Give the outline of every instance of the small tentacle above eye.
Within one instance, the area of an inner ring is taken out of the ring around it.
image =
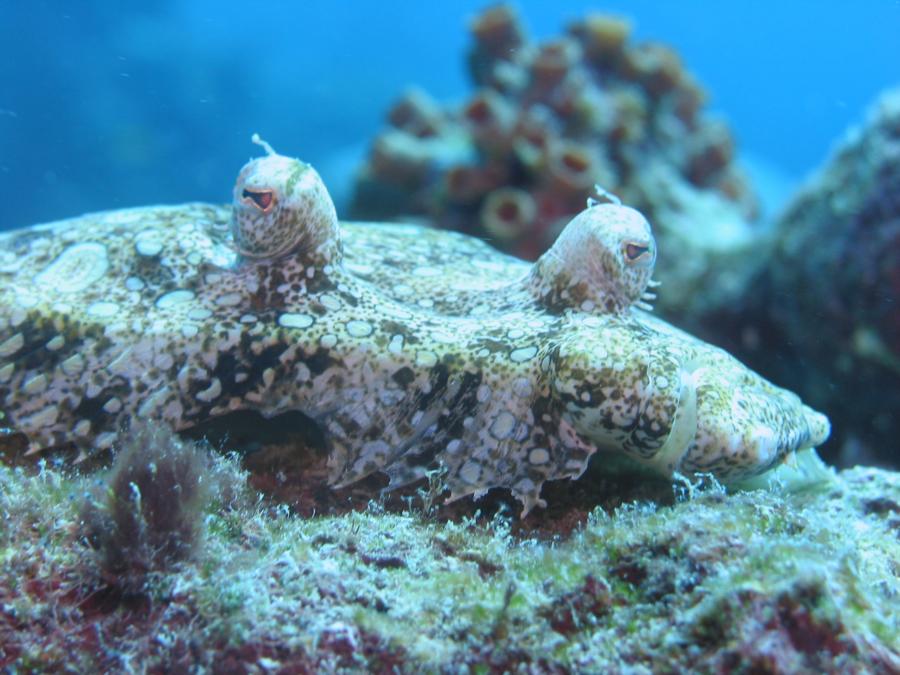
[[[590,196],[587,199],[587,208],[591,208],[599,205],[603,203],[610,203],[616,205],[621,205],[622,203],[620,198],[611,192],[607,190],[598,184],[594,184],[594,190],[597,196],[598,197]],[[600,200],[606,200],[605,202]]]
[[[269,143],[262,139],[258,133],[254,133],[251,138],[251,141],[255,144],[261,146],[266,152],[268,156],[278,155],[277,154]]]

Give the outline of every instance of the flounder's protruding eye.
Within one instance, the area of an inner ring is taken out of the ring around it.
[[[637,262],[643,258],[649,257],[650,251],[650,246],[633,242],[625,242],[623,245],[626,261],[630,263],[634,263]]]
[[[245,203],[254,205],[264,213],[268,213],[272,208],[274,204],[274,194],[272,190],[261,190],[257,191],[244,188],[242,194],[242,198]]]
[[[539,299],[544,303],[566,305],[580,311],[599,313],[615,313],[627,311],[632,305],[644,308],[644,297],[653,271],[657,250],[650,225],[638,210],[616,203],[597,203],[589,206],[567,224],[552,247],[536,262],[533,274],[538,284]]]
[[[296,159],[277,154],[267,143],[254,134],[252,141],[266,150],[266,155],[249,161],[241,170],[233,187],[231,229],[234,248],[241,255],[241,259],[274,259],[292,253],[307,266],[323,266],[340,258],[341,245],[339,225],[333,202],[318,173],[309,165]]]

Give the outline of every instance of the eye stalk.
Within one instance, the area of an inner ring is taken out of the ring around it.
[[[656,284],[651,281],[657,250],[650,225],[641,213],[616,201],[603,204],[595,200],[567,224],[551,248],[535,264],[530,279],[534,293],[542,303],[553,308],[567,307],[571,309],[596,313],[621,313],[629,311],[632,306],[642,309],[650,309],[649,301],[656,297],[647,289]]]
[[[255,206],[264,213],[268,213],[273,209],[275,200],[273,190],[251,190],[245,188],[242,193],[242,201],[247,204]]]
[[[241,170],[233,190],[231,231],[234,249],[245,259],[273,259],[291,255],[309,267],[323,266],[340,258],[341,247],[339,226],[334,205],[318,173],[309,164],[276,153],[268,143],[254,135],[252,141],[266,150],[266,155],[249,161]]]

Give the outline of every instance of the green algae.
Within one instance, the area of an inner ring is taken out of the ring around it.
[[[560,672],[790,669],[891,671],[900,661],[900,582],[900,475],[865,467],[842,472],[818,489],[790,492],[774,488],[728,494],[717,486],[693,489],[671,504],[671,494],[606,510],[598,505],[579,528],[563,536],[532,532],[506,517],[470,515],[442,522],[439,510],[390,509],[374,501],[363,511],[305,518],[251,490],[236,458],[215,456],[210,470],[232,487],[209,496],[202,510],[202,535],[190,559],[149,575],[141,593],[117,589],[85,540],[79,520],[83,501],[100,479],[70,474],[44,463],[36,470],[0,467],[0,666],[16,670],[167,669],[183,666],[205,670],[228,663],[270,672],[282,667],[331,670],[512,672],[529,668]]]

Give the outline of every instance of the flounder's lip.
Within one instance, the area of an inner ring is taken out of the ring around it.
[[[656,454],[646,462],[650,467],[665,475],[672,475],[678,471],[682,460],[690,448],[697,434],[697,389],[693,377],[694,371],[686,367],[682,372],[680,393],[671,430],[664,444]]]
[[[812,448],[820,445],[828,439],[831,433],[831,426],[830,421],[826,415],[820,413],[809,407],[804,405],[803,409],[813,440],[809,443]]]
[[[689,362],[683,366],[680,391],[671,431],[658,452],[651,458],[642,462],[664,475],[671,476],[679,472],[686,457],[693,447],[700,428],[698,416],[698,398],[697,391],[709,366]],[[801,403],[795,396],[786,392],[766,392],[766,396],[783,396],[796,398],[798,409],[795,414],[803,417],[807,432],[805,442],[783,447],[784,439],[779,440],[777,432],[769,426],[762,424],[755,428],[752,440],[753,450],[760,461],[756,467],[748,467],[748,474],[752,475],[765,472],[798,453],[812,450],[826,441],[830,434],[830,422],[826,416]]]

